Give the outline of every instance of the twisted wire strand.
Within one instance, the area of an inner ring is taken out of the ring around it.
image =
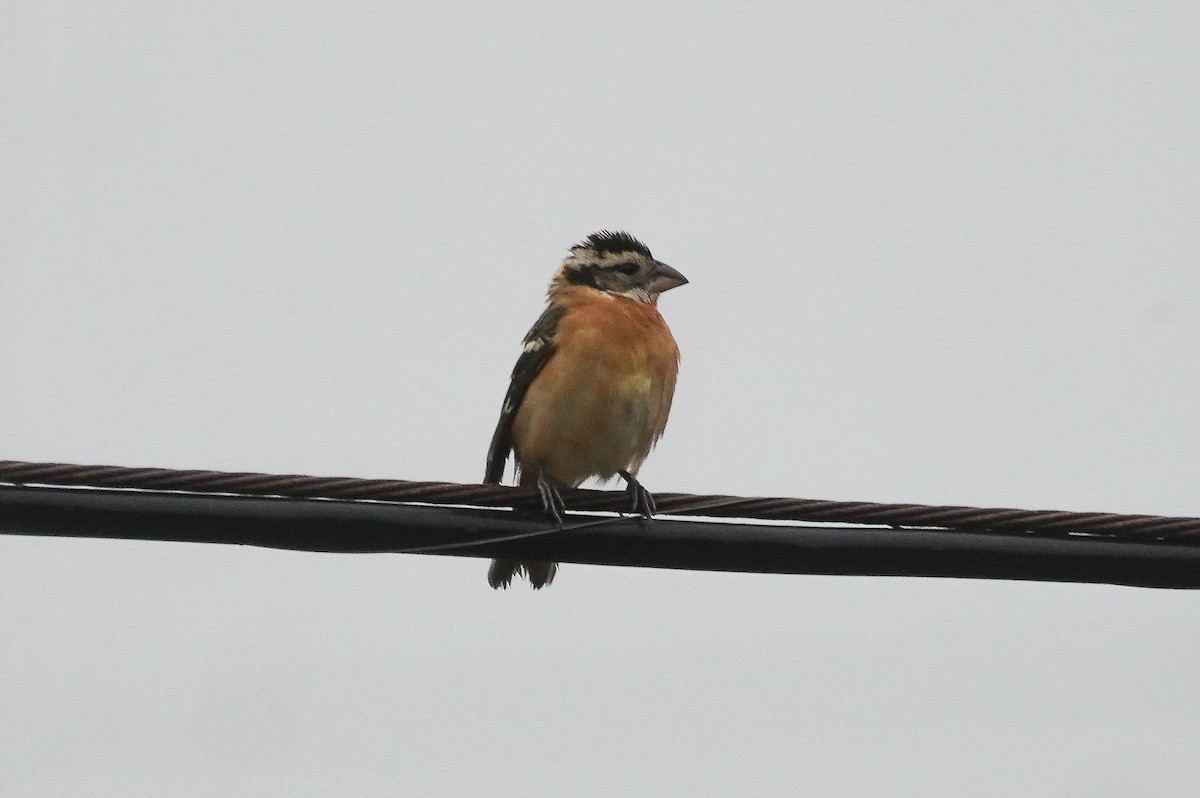
[[[1125,514],[837,501],[790,498],[655,493],[658,514],[782,521],[826,522],[1049,535],[1083,534],[1142,541],[1158,540],[1200,544],[1200,518]],[[464,505],[526,509],[541,507],[536,489],[496,485],[210,471],[43,463],[0,460],[0,482],[63,486],[246,495]],[[569,510],[627,511],[629,500],[626,492],[574,489],[561,492]]]

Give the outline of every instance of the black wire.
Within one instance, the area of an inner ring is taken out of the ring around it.
[[[495,536],[451,543],[412,547],[395,550],[391,553],[418,553],[433,554],[458,549],[465,549],[482,545],[521,540],[601,526],[625,520],[622,516],[615,516],[598,519],[593,521],[539,529],[534,531]]]

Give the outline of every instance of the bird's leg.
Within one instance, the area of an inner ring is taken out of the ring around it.
[[[544,472],[539,472],[537,485],[545,512],[553,518],[558,529],[563,526],[563,513],[565,509],[565,503],[558,489],[546,476]]]
[[[632,500],[632,511],[650,520],[656,511],[655,501],[651,493],[627,471],[619,471],[618,473],[627,483],[626,490]]]

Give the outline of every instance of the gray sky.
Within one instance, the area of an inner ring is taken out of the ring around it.
[[[650,489],[1200,515],[1197,343],[1200,338],[1200,8],[1194,2],[878,4],[502,4],[483,10],[428,3],[3,3],[0,22],[0,458],[476,482],[520,338],[540,311],[544,286],[568,246],[598,228],[627,228],[693,281],[660,303],[684,353],[668,434],[641,473]],[[1200,595],[1130,588],[959,581],[709,574],[565,565],[551,590],[491,592],[482,560],[410,556],[339,556],[178,544],[0,538],[0,794],[74,796],[560,795],[1165,796],[1194,794],[1200,733]]]

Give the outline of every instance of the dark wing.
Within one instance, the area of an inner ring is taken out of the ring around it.
[[[553,339],[566,308],[550,306],[543,313],[524,338],[524,348],[513,370],[509,387],[504,400],[501,413],[487,456],[485,483],[500,483],[503,477],[505,466],[512,447],[512,427],[515,416],[531,383],[551,357],[555,349]]]

